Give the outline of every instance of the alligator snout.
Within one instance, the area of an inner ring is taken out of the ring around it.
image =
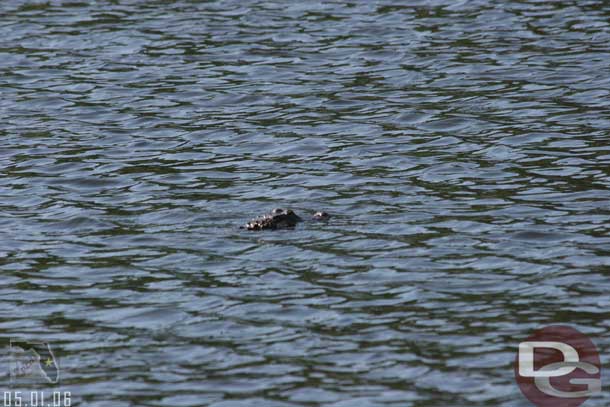
[[[297,223],[298,223],[304,220],[296,214],[293,210],[284,208],[275,208],[269,213],[254,219],[247,223],[243,228],[250,230],[271,230],[285,228],[291,228],[295,227]],[[312,220],[323,221],[330,219],[330,215],[326,212],[322,211],[318,211],[312,216]]]

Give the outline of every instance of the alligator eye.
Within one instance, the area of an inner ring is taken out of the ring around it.
[[[318,211],[320,212],[317,212],[313,215],[314,219],[321,220],[326,220],[330,218],[330,216],[328,213],[323,211]]]
[[[289,215],[293,215],[295,213],[293,211],[289,209],[286,213]]]
[[[272,213],[275,214],[282,214],[284,212],[282,208],[276,208],[272,210]]]

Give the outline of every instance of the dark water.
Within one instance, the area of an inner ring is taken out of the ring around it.
[[[610,5],[600,1],[130,1],[108,0],[51,2],[2,1],[0,8],[0,336],[7,347],[9,338],[50,341],[61,361],[61,389],[72,391],[73,406],[529,406],[514,382],[512,365],[518,342],[546,324],[568,324],[588,334],[602,353],[602,362],[610,352],[610,234],[610,58]],[[291,207],[303,215],[322,209],[336,215],[329,224],[306,223],[291,231],[248,233],[237,228],[250,218],[277,206]],[[607,391],[585,405],[609,405]],[[2,383],[8,383],[8,373],[0,367]]]

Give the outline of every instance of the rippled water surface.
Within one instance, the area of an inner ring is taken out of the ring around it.
[[[514,382],[512,365],[518,341],[545,324],[568,324],[590,335],[604,356],[610,354],[610,233],[610,6],[600,1],[126,1],[120,0],[31,2],[0,2],[0,337],[6,346],[10,337],[50,341],[61,361],[62,388],[72,391],[74,404],[90,406],[529,406]],[[274,207],[290,207],[305,217],[320,209],[335,215],[329,223],[303,223],[293,230],[248,232],[238,226]],[[610,395],[603,394],[586,405],[608,405]]]

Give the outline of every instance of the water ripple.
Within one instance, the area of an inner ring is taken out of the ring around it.
[[[0,29],[0,137],[0,257],[2,308],[0,315],[1,336],[51,341],[62,359],[62,388],[72,391],[75,402],[90,405],[331,406],[524,405],[511,377],[516,341],[542,325],[569,324],[590,334],[602,353],[609,349],[607,309],[610,211],[606,107],[609,101],[608,8],[598,2],[474,1],[281,2],[271,1],[68,2],[23,0],[0,4],[4,22]],[[306,216],[323,209],[334,215],[328,225],[308,221],[289,231],[247,233],[237,227],[258,214],[285,205]]]

